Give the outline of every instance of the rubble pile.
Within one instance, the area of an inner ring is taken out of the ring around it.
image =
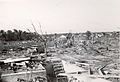
[[[42,81],[38,81],[41,80],[43,81],[41,82],[45,82],[47,81],[46,74],[46,70],[43,66],[43,62],[44,58],[43,55],[39,55],[35,56],[37,55],[33,56],[35,55],[28,57],[23,57],[9,58],[0,60],[0,65],[1,77],[3,81],[1,82],[37,82],[36,80],[39,80],[37,81],[40,82]]]
[[[32,60],[29,56],[28,58],[24,57],[25,58],[17,58],[13,59],[11,58],[4,60],[0,60],[0,64],[1,62],[0,67],[0,68],[3,74],[17,73],[20,72],[29,71],[33,70],[31,71],[35,70],[33,71],[38,70],[45,70],[42,66],[40,62],[41,62],[41,59],[38,60],[37,58],[37,61],[34,61],[32,57]]]
[[[119,32],[97,32],[99,33],[95,32],[97,33],[91,33],[91,34],[89,37],[91,38],[87,39],[88,38],[86,34],[87,33],[74,34],[74,45],[72,47],[59,47],[55,50],[58,55],[58,57],[59,57],[65,60],[74,62],[76,61],[85,60],[83,61],[88,61],[89,64],[92,64],[93,68],[96,69],[105,65],[108,64],[108,66],[106,66],[104,70],[108,69],[110,70],[112,66],[112,70],[114,67],[114,70],[120,70],[119,57],[119,41],[120,37],[119,36]],[[117,63],[117,68],[116,66]],[[66,44],[64,45],[66,46]],[[63,43],[62,44],[63,46]]]

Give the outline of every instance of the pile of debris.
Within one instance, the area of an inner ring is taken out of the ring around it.
[[[17,58],[11,59],[11,58],[3,60],[0,60],[0,69],[2,73],[1,77],[3,81],[4,80],[6,82],[17,82],[15,81],[21,82],[21,79],[25,80],[23,81],[26,82],[26,81],[29,82],[31,80],[35,80],[33,79],[40,77],[44,78],[45,81],[42,82],[46,82],[47,80],[46,75],[46,71],[44,67],[42,65],[41,57],[40,59],[37,55],[36,57],[31,57]],[[37,81],[33,81],[31,82],[35,82]]]

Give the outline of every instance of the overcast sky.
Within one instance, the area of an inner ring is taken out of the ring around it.
[[[20,29],[24,30],[29,29],[32,31],[33,31],[31,24],[32,21],[35,25],[38,32],[40,32],[40,29],[38,23],[41,23],[42,29],[43,31],[48,33],[63,32],[70,32],[68,31],[75,32],[83,32],[88,30],[93,31],[115,31],[120,30],[120,29],[117,28],[120,27],[120,0],[0,0],[0,29],[6,29],[4,30],[12,29],[17,28],[15,29]]]

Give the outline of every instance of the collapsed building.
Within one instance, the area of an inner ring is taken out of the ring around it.
[[[68,82],[67,77],[68,76],[59,76],[60,73],[65,73],[62,61],[61,60],[61,59],[53,57],[49,57],[45,58],[46,57],[42,54],[43,55],[35,56],[18,58],[14,58],[2,59],[0,60],[0,64],[1,78],[1,82],[61,82],[62,79],[64,82]]]
[[[2,82],[38,82],[36,81],[43,82],[47,82],[46,74],[46,70],[45,69],[40,62],[42,60],[36,60],[30,57],[26,57],[28,58],[18,58],[12,59],[0,60],[0,64],[1,62],[0,66],[1,72],[2,72],[1,77]]]

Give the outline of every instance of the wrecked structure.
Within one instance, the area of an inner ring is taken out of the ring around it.
[[[11,58],[5,59],[1,59],[0,62],[1,77],[1,81],[4,82],[61,82],[57,80],[64,80],[64,82],[68,82],[67,77],[65,76],[58,76],[58,74],[63,73],[65,73],[62,61],[61,60],[61,59],[54,57],[48,57],[46,58],[44,54],[39,54],[41,55],[35,55],[28,57]]]
[[[40,62],[41,60],[36,59],[38,60],[36,60],[30,57],[26,57],[28,58],[18,58],[12,59],[0,60],[0,64],[1,62],[0,66],[1,72],[2,72],[1,77],[2,82],[38,82],[36,81],[43,82],[47,82],[46,74],[46,70],[45,69]]]

